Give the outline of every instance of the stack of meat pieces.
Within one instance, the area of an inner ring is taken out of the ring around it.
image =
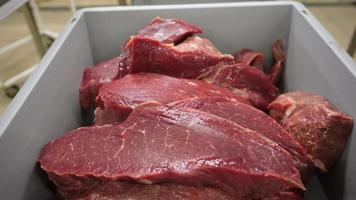
[[[66,199],[129,200],[158,199],[211,200],[303,200],[304,185],[314,173],[316,168],[326,171],[340,157],[352,128],[352,119],[339,111],[322,97],[307,93],[287,93],[276,98],[278,94],[277,84],[284,60],[284,55],[281,41],[277,41],[272,48],[275,62],[269,73],[264,73],[264,54],[246,48],[233,55],[220,53],[209,40],[193,35],[202,32],[200,28],[180,20],[164,19],[157,17],[123,45],[121,55],[110,60],[85,69],[80,89],[80,102],[84,109],[95,107],[95,124],[87,127],[77,128],[57,139],[50,141],[42,150],[39,161],[41,167],[55,184],[59,193]],[[270,108],[270,116],[266,113]]]
[[[252,103],[255,107],[266,110],[268,105],[278,94],[278,89],[272,84],[277,82],[279,74],[281,70],[281,66],[284,61],[284,55],[281,41],[277,41],[272,48],[275,62],[269,74],[263,73],[263,66],[264,58],[262,53],[247,49],[240,50],[235,56],[221,53],[208,39],[197,36],[193,36],[193,34],[202,32],[200,28],[180,20],[168,19],[164,19],[157,17],[135,35],[131,36],[129,40],[123,45],[121,55],[110,60],[100,63],[89,68],[85,69],[80,89],[80,100],[83,108],[87,108],[95,106],[95,99],[99,90],[103,84],[123,77],[128,74],[134,73],[145,72],[157,73],[181,78],[200,79],[232,90],[235,94],[244,98]]]

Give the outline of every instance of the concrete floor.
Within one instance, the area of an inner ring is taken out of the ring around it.
[[[346,50],[352,35],[353,30],[356,26],[356,6],[349,6],[318,6],[309,7],[309,9],[320,21]],[[37,54],[33,43],[29,41],[29,43],[5,54],[0,55],[0,79],[5,80],[19,72],[27,68],[32,66],[38,62],[40,58]],[[4,20],[0,22],[0,48],[6,46],[12,42],[29,35],[30,34],[25,22],[23,15],[19,12],[15,12]],[[72,14],[70,11],[62,10],[58,11],[52,10],[42,10],[40,13],[42,17],[44,28],[53,31],[60,32],[70,18]],[[2,91],[0,91],[0,114],[4,111],[7,105],[11,102],[10,98],[6,97]],[[43,2],[45,7],[47,2]],[[353,55],[354,59],[356,59],[356,55]]]

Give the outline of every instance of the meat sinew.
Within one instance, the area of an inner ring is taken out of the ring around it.
[[[210,96],[221,96],[248,104],[250,103],[242,98],[237,96],[227,89],[222,88],[217,86],[205,83],[201,81],[175,78],[163,75],[148,73],[141,73],[137,74],[130,74],[121,79],[114,81],[103,86],[100,90],[97,100],[98,104],[101,107],[96,110],[96,124],[103,124],[112,123],[116,121],[119,122],[126,118],[133,108],[138,105],[147,102],[158,102],[164,104],[187,98]]]
[[[291,154],[294,161],[295,165],[300,172],[303,182],[308,182],[308,179],[314,174],[314,166],[306,154],[302,146],[285,130],[273,119],[263,112],[248,105],[221,97],[199,97],[197,98],[191,98],[171,103],[170,106],[196,109],[231,121],[241,126],[255,131],[278,144]]]
[[[133,181],[148,184],[167,182],[195,186],[205,185],[220,189],[238,199],[247,199],[264,197],[289,188],[303,188],[299,175],[289,154],[275,143],[263,137],[256,132],[210,114],[192,109],[175,108],[162,106],[141,106],[136,108],[122,124],[113,126],[91,127],[77,129],[47,144],[41,153],[39,161],[43,169],[48,173],[50,178],[57,186],[62,195],[66,197],[67,192],[74,190],[80,193],[95,189],[98,184],[108,182]]]
[[[304,148],[309,156],[317,167],[322,171],[327,171],[341,155],[347,143],[347,140],[352,131],[353,125],[353,121],[351,117],[339,111],[323,97],[313,94],[305,92],[291,92],[279,96],[276,100],[269,105],[271,116],[281,123],[281,124]]]

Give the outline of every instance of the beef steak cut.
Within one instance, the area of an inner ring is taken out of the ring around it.
[[[263,112],[248,105],[221,97],[199,97],[195,98],[191,98],[171,103],[170,106],[178,107],[191,108],[206,112],[207,113],[212,114],[231,121],[243,127],[250,129],[259,133],[263,136],[277,143],[292,155],[295,165],[300,172],[303,182],[307,182],[309,178],[313,175],[313,164],[307,156],[302,146],[285,130],[273,119]]]
[[[352,131],[353,125],[353,121],[351,117],[343,113],[336,110],[336,108],[323,97],[313,94],[305,92],[291,92],[279,96],[276,100],[269,105],[270,113],[271,116],[281,123],[282,127],[292,134],[295,139],[303,146],[308,155],[313,161],[315,165],[322,171],[328,170],[332,165],[341,155],[346,145],[348,138]]]
[[[271,102],[277,97],[278,93],[278,89],[270,82],[268,78],[264,73],[264,72],[256,68],[247,65],[243,63],[237,63],[239,64],[217,65],[212,67],[198,78],[201,79],[208,83],[210,83],[230,89],[233,93],[242,97],[249,100],[254,106],[262,110],[267,110],[267,105]]]
[[[101,89],[97,98],[97,102],[100,107],[96,111],[96,124],[104,124],[111,123],[116,121],[119,122],[126,118],[133,108],[141,103],[150,102],[158,102],[164,104],[187,98],[209,96],[221,96],[248,104],[249,102],[226,89],[220,87],[205,83],[203,81],[195,80],[182,79],[151,73],[140,73],[138,74],[132,74],[128,75],[123,78],[104,85]]]
[[[126,44],[127,48],[125,51],[128,51],[130,56],[128,65],[131,73],[148,72],[156,73],[183,78],[190,78],[194,79],[200,75],[204,69],[210,66],[215,65],[221,62],[233,62],[233,57],[230,55],[223,54],[217,49],[213,45],[209,40],[196,36],[192,36],[175,46],[172,44],[165,44],[158,41],[147,38],[134,37]]]
[[[289,188],[304,188],[298,173],[288,152],[275,143],[263,137],[254,131],[240,126],[227,120],[194,109],[176,108],[161,106],[139,106],[130,114],[129,118],[119,125],[96,126],[77,129],[47,144],[42,151],[39,160],[41,166],[48,174],[50,178],[57,186],[64,197],[66,192],[75,190],[79,193],[95,189],[97,185],[107,182],[133,181],[148,184],[167,182],[195,186],[209,186],[220,189],[234,196],[238,199],[247,199],[264,197]]]

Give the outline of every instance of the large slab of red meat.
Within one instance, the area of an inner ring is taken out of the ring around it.
[[[171,103],[170,106],[177,107],[191,108],[206,112],[231,121],[241,126],[255,131],[265,137],[275,142],[281,146],[292,155],[295,165],[299,170],[303,181],[307,182],[309,178],[313,175],[313,164],[307,156],[302,146],[285,130],[273,119],[263,112],[251,106],[235,101],[230,100],[222,97],[200,97],[196,98],[186,99]]]
[[[317,167],[322,171],[327,171],[341,155],[345,148],[348,138],[352,131],[353,125],[353,121],[351,117],[339,111],[330,103],[324,97],[310,93],[304,92],[290,92],[279,96],[276,100],[271,103],[269,107],[271,116],[281,123],[284,128],[293,135],[293,136],[304,148],[309,156]]]
[[[62,195],[75,190],[79,193],[95,189],[99,183],[117,181],[133,181],[148,184],[167,182],[195,186],[208,185],[222,190],[240,199],[258,198],[271,195],[289,188],[303,188],[299,175],[289,154],[283,148],[252,130],[243,127],[222,118],[193,109],[174,108],[161,106],[141,106],[132,113],[129,118],[119,125],[113,126],[90,127],[77,129],[47,144],[44,148],[39,159],[41,166],[48,174],[50,178],[57,186]]]
[[[162,43],[158,41],[147,38],[137,37],[133,37],[126,45],[129,57],[129,67],[131,73],[146,72],[150,72],[184,78],[198,78],[204,69],[222,62],[233,62],[233,58],[231,55],[223,54],[217,49],[214,46],[209,40],[197,36],[193,36],[186,39],[177,45]]]
[[[122,120],[126,118],[133,108],[140,104],[150,102],[158,102],[164,104],[187,98],[210,96],[223,96],[223,97],[248,104],[249,102],[233,93],[227,89],[223,88],[197,80],[192,80],[176,78],[168,76],[150,73],[141,73],[137,74],[132,74],[128,75],[123,78],[104,85],[100,90],[97,100],[98,104],[100,107],[96,112],[96,124],[104,124],[122,121]]]

